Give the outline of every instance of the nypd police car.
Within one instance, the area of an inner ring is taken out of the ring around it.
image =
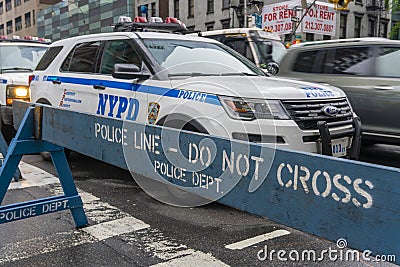
[[[47,49],[50,40],[46,39],[28,36],[21,38],[17,36],[10,38],[6,36],[0,36],[0,103],[1,117],[0,122],[2,132],[8,141],[11,139],[14,131],[12,124],[12,101],[16,100],[30,101],[30,96],[28,82],[28,78]]]
[[[74,37],[58,41],[53,43],[38,65],[31,79],[31,96],[33,101],[76,111],[86,112],[119,120],[126,120],[171,127],[240,140],[272,144],[278,147],[337,156],[348,156],[350,152],[356,158],[359,135],[356,117],[343,91],[331,86],[269,77],[243,56],[215,40],[194,36],[146,31],[125,31]]]

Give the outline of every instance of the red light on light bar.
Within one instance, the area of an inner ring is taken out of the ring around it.
[[[144,17],[135,17],[134,22],[145,23],[147,23],[147,19]]]

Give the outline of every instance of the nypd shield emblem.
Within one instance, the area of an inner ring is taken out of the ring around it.
[[[160,107],[160,105],[158,103],[154,102],[150,102],[148,106],[148,123],[150,124],[154,124],[156,122],[158,115]]]

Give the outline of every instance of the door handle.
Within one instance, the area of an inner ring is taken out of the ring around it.
[[[55,84],[61,84],[61,81],[57,79],[58,80],[52,80],[52,83]]]
[[[100,85],[94,85],[93,88],[96,89],[101,90],[105,90],[106,88],[106,86]]]
[[[377,90],[394,90],[394,87],[392,86],[375,86],[374,89]]]

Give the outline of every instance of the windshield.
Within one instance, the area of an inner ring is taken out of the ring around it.
[[[236,52],[221,44],[186,40],[146,39],[143,41],[150,52],[161,66],[167,69],[169,76],[189,75],[193,76],[210,75],[250,75],[248,76],[264,75],[255,65]]]
[[[256,51],[257,57],[259,60],[260,67],[265,68],[267,67],[267,63],[271,62],[271,55],[272,57],[272,61],[276,63],[279,63],[287,51],[285,46],[281,42],[272,40],[267,40],[262,38],[252,39]],[[272,45],[272,54],[269,55],[266,53],[268,45]]]
[[[43,55],[47,49],[47,47],[19,45],[5,45],[0,47],[0,72],[17,71],[33,71],[35,68],[38,62]]]

